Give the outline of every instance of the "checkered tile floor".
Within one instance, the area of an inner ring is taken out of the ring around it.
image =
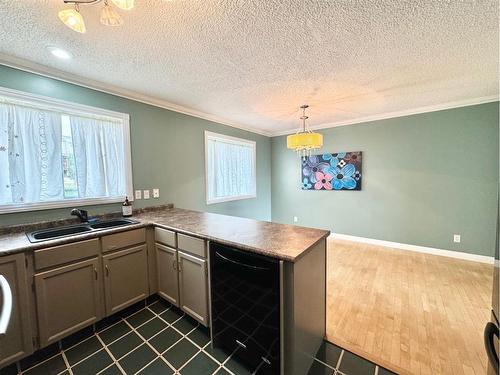
[[[126,311],[101,328],[99,324],[71,336],[34,355],[6,368],[0,370],[0,375],[12,375],[16,374],[29,375],[87,375],[142,374],[146,375],[165,374],[200,375],[225,374],[246,375],[250,373],[233,358],[230,353],[211,348],[208,330],[166,302],[159,300],[145,307],[142,305]],[[390,373],[361,358],[328,343],[324,343],[319,351],[309,375],[325,375],[342,374],[355,375],[368,374],[383,375]]]

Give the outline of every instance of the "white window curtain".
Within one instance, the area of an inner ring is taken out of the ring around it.
[[[78,192],[79,198],[98,197],[122,197],[126,195],[125,169],[126,171],[123,127],[122,123],[99,119],[70,116],[70,121],[75,159]]]
[[[255,196],[256,192],[255,173],[255,143],[243,140],[238,141],[230,138],[226,138],[222,136],[218,137],[214,135],[206,135],[207,179],[207,203],[214,203],[221,201],[236,199],[247,198]]]
[[[0,103],[0,205],[32,203],[63,199],[64,195],[62,172],[61,143],[61,116],[57,113],[25,106]]]

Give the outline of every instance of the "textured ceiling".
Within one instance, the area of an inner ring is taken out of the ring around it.
[[[173,0],[136,0],[136,7],[130,11],[119,11],[126,23],[121,27],[113,28],[100,25],[98,21],[101,5],[80,7],[87,26],[87,34],[75,33],[59,22],[56,12],[66,7],[61,0],[0,0],[0,53],[129,90],[215,116],[257,130],[276,133],[298,127],[299,105],[310,104],[310,126],[346,122],[386,113],[498,95],[499,40],[498,35],[498,1],[448,0],[363,0]],[[49,53],[47,46],[61,47],[74,55],[71,61],[58,60]]]

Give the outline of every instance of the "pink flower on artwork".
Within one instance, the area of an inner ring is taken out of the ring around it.
[[[317,181],[314,186],[315,190],[319,190],[323,189],[328,190],[332,190],[332,186],[331,181],[333,178],[333,176],[327,173],[317,172],[316,173],[316,179]]]

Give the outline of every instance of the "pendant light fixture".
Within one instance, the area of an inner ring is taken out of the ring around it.
[[[134,6],[134,0],[112,0],[115,5],[121,9],[128,10],[132,9]]]
[[[300,108],[302,109],[302,115],[300,118],[302,121],[302,128],[298,130],[295,134],[287,136],[287,148],[292,149],[296,151],[298,155],[302,157],[311,156],[312,150],[318,149],[322,147],[323,143],[323,138],[322,134],[311,131],[306,125],[306,120],[309,118],[306,115],[306,109],[310,106],[306,105],[302,105]]]
[[[67,26],[73,30],[80,33],[85,33],[86,31],[85,23],[83,17],[80,12],[79,5],[90,5],[102,2],[102,0],[63,0],[65,4],[73,4],[74,8],[65,9],[60,11],[58,15],[61,21]],[[100,23],[107,26],[118,26],[123,24],[123,19],[113,8],[108,2],[108,0],[104,0],[104,5],[100,14]],[[128,10],[132,9],[134,6],[134,0],[111,0],[115,5],[121,9]]]
[[[119,26],[123,24],[123,20],[119,14],[109,5],[107,0],[105,0],[104,6],[101,11],[100,18],[101,25],[102,24],[108,26]]]
[[[66,10],[61,10],[58,14],[59,19],[67,26],[73,30],[80,33],[85,33],[86,29],[84,21],[82,16],[79,11],[79,7],[78,3],[74,3],[74,8],[64,9]]]

